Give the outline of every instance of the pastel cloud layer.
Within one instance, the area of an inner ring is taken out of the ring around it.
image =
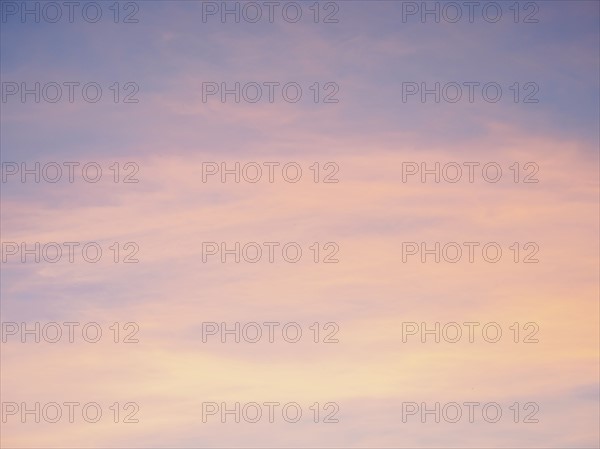
[[[140,85],[139,104],[2,103],[2,162],[96,161],[102,167],[134,161],[140,168],[138,184],[114,184],[107,174],[100,183],[20,183],[16,177],[2,184],[2,242],[98,242],[105,248],[116,242],[136,242],[139,264],[114,264],[108,257],[97,263],[21,263],[14,257],[2,265],[2,322],[58,322],[139,323],[139,344],[114,344],[108,336],[99,343],[20,344],[14,338],[2,344],[2,402],[100,402],[107,417],[98,423],[23,424],[13,417],[2,425],[1,444],[12,447],[596,447],[599,441],[598,84],[598,6],[596,2],[540,2],[539,23],[401,23],[401,2],[340,2],[340,23],[202,24],[200,2],[149,2],[140,5],[140,24],[2,24],[2,81],[94,80],[105,86],[130,80]],[[338,83],[338,104],[239,103],[202,102],[202,82]],[[498,103],[402,103],[402,82],[496,81],[507,89],[515,82],[539,84],[538,104],[515,104],[509,94]],[[310,332],[298,343],[202,343],[202,322],[298,322],[305,331],[314,323],[337,322],[339,344],[314,344]],[[300,263],[221,263],[217,257],[202,261],[202,242],[298,242],[306,252]],[[498,343],[420,343],[418,335],[403,343],[402,322],[498,322],[506,332]],[[500,422],[421,423],[419,417],[402,422],[402,402],[499,402],[506,414]],[[202,423],[202,402],[299,402],[305,414],[300,422],[221,423],[217,417]],[[203,162],[259,162],[297,162],[304,170],[301,182],[220,183],[218,176],[202,182]],[[421,263],[418,255],[402,261],[402,242],[498,242],[505,252],[500,262]],[[497,162],[504,170],[500,182],[434,182],[402,177],[406,162],[445,163]],[[114,424],[108,406],[133,401],[140,405],[137,424]],[[538,344],[515,344],[508,329],[514,322],[539,324]],[[309,245],[336,242],[338,264],[313,263]],[[538,423],[513,423],[511,404],[539,403]],[[539,264],[514,263],[509,246],[536,242]],[[314,423],[310,405],[337,402],[339,423]],[[511,164],[537,163],[539,183],[514,183]],[[314,183],[309,166],[336,162],[338,183]]]

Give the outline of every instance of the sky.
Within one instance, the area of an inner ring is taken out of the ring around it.
[[[592,448],[600,446],[599,277],[600,4],[596,1],[416,2],[390,1],[211,2],[193,1],[49,2],[1,0],[0,5],[1,318],[0,367],[1,447],[18,448]]]

